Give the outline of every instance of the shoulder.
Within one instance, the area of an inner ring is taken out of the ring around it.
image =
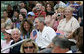
[[[45,31],[48,33],[55,33],[54,29],[48,26],[45,28]]]
[[[74,21],[79,21],[74,17],[72,17],[71,20]]]
[[[48,27],[50,26],[45,26],[45,29],[48,30],[52,30],[54,28]]]

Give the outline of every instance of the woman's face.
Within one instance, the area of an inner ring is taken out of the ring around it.
[[[66,17],[66,18],[72,16],[72,11],[71,11],[68,9],[67,8],[64,12],[64,13]]]
[[[19,30],[18,32],[17,30],[13,32],[12,35],[13,40],[16,42],[20,39],[20,35]]]
[[[26,45],[25,44],[23,48],[25,53],[34,53],[34,49],[35,49],[32,43],[30,42],[29,41]]]
[[[48,3],[46,9],[47,11],[51,11],[51,7]]]
[[[24,29],[27,31],[29,31],[30,27],[30,26],[27,21],[26,23],[25,21],[24,25]]]
[[[20,13],[19,18],[19,20],[22,21],[23,19],[23,17]]]
[[[57,13],[60,13],[60,17],[61,17],[65,14],[62,14],[65,12],[61,11],[57,11]]]

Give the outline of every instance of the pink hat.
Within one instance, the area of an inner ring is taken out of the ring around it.
[[[11,34],[12,29],[7,29],[9,30],[6,30],[4,31],[10,34]]]

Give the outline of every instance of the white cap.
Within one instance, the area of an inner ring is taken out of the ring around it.
[[[12,31],[12,29],[7,29],[9,30],[5,30],[5,32],[9,33],[10,35]]]

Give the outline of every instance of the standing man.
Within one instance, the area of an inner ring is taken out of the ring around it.
[[[39,17],[35,19],[35,23],[38,30],[39,28],[39,32],[37,32],[37,37],[35,42],[36,42],[39,47],[39,50],[42,50],[46,48],[52,41],[52,40],[56,35],[55,31],[53,31],[55,30],[48,26],[45,26],[45,24],[44,20],[45,22],[44,17]]]

